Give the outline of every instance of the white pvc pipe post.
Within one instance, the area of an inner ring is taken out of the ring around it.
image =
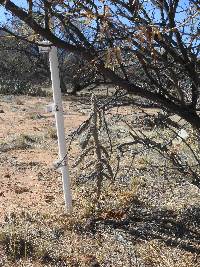
[[[52,86],[53,92],[54,108],[56,124],[58,140],[59,151],[59,155],[61,163],[60,167],[62,174],[63,190],[64,194],[65,206],[67,213],[71,213],[72,211],[72,196],[71,192],[69,175],[68,168],[68,164],[66,154],[67,154],[66,145],[65,135],[63,110],[60,83],[59,70],[59,66],[57,52],[57,48],[53,46],[52,46],[49,53],[49,57],[51,74]]]

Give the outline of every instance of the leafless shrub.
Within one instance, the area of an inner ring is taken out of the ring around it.
[[[86,164],[85,169],[90,171],[85,178],[86,180],[91,179],[97,179],[97,200],[100,196],[102,184],[104,178],[108,179],[112,181],[114,177],[113,171],[109,161],[110,157],[109,153],[106,147],[103,143],[100,137],[100,133],[101,129],[105,123],[104,115],[98,107],[96,98],[93,94],[92,99],[92,111],[87,129],[81,144],[83,151],[74,164],[76,166],[86,160],[87,156],[89,159]]]

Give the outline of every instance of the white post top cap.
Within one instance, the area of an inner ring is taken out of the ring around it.
[[[48,53],[50,51],[52,43],[51,45],[51,42],[44,40],[45,41],[41,41],[38,46],[39,48],[39,52],[42,53]]]

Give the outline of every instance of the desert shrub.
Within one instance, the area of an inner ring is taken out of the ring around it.
[[[32,256],[33,252],[33,245],[30,240],[29,241],[27,222],[24,226],[23,224],[16,215],[16,214],[13,213],[8,217],[6,219],[7,222],[1,230],[0,237],[0,242],[3,246],[5,249],[6,253],[11,260],[13,261],[18,260],[22,258],[26,258]]]
[[[123,114],[123,99],[116,100],[114,97],[107,102],[97,99],[95,105],[96,113],[94,113],[94,106],[88,120],[79,127],[72,135],[72,145],[73,141],[78,141],[80,155],[76,160],[73,167],[77,167],[77,185],[93,186],[93,188],[103,188],[98,192],[105,191],[109,184],[114,183],[116,188],[120,185],[130,188],[134,178],[139,181],[140,200],[143,198],[153,205],[157,205],[158,200],[163,206],[174,209],[175,205],[179,208],[185,204],[187,197],[193,196],[190,202],[195,201],[196,192],[200,186],[199,159],[199,143],[197,134],[190,125],[173,114],[145,108],[137,107],[127,108],[127,114]],[[185,193],[184,198],[181,194],[181,191],[185,190],[184,185],[185,183],[189,184],[191,190],[189,190],[190,194]],[[93,136],[96,130],[97,134],[97,143]],[[95,117],[96,122],[95,131],[93,121]],[[98,149],[100,152],[99,159],[97,153]],[[173,197],[173,191],[176,192]]]
[[[48,93],[40,88],[40,87],[35,86],[35,87],[30,83],[26,81],[20,80],[7,80],[1,79],[0,82],[0,94],[9,95],[21,95],[40,96],[47,96]]]

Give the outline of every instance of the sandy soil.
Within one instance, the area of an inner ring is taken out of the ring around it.
[[[6,214],[17,210],[30,209],[35,211],[39,211],[52,209],[52,211],[61,206],[63,209],[62,191],[62,187],[60,175],[58,171],[54,170],[53,166],[53,162],[57,160],[57,140],[51,138],[51,134],[55,134],[55,122],[53,113],[46,113],[46,106],[53,101],[49,98],[18,97],[2,96],[0,103],[0,144],[8,144],[11,148],[6,151],[0,152],[0,175],[1,179],[0,196],[0,221],[4,218]],[[75,103],[69,100],[64,102],[65,123],[66,135],[74,130],[87,118],[87,114],[79,111]],[[37,141],[29,147],[20,148],[26,137],[39,139],[39,145]],[[18,149],[14,143],[14,140],[23,139],[18,141]]]
[[[148,165],[145,158],[135,158],[132,174],[128,175],[129,180],[134,182],[131,186],[122,182],[130,162],[130,152],[123,157],[121,168],[122,178],[117,185],[109,184],[104,193],[105,210],[94,219],[90,209],[92,205],[88,204],[86,199],[91,191],[86,185],[84,189],[76,184],[76,177],[82,173],[81,167],[73,168],[72,164],[79,154],[78,146],[72,146],[69,156],[70,175],[72,186],[74,213],[71,218],[64,216],[64,206],[61,176],[60,172],[54,168],[53,164],[58,158],[54,113],[46,113],[44,108],[52,102],[52,98],[46,98],[22,96],[1,96],[0,105],[0,226],[3,226],[8,216],[19,214],[19,225],[24,212],[30,211],[33,217],[38,214],[35,230],[30,227],[30,232],[34,235],[41,231],[45,238],[40,238],[52,243],[42,244],[48,248],[53,244],[58,252],[67,255],[68,266],[142,266],[198,267],[199,258],[196,253],[199,249],[199,229],[196,225],[198,218],[184,216],[184,207],[187,212],[192,206],[198,217],[199,189],[188,183],[181,183],[165,178],[163,174],[156,174],[157,168],[148,171]],[[67,143],[71,133],[84,121],[88,118],[90,111],[90,104],[88,99],[65,98],[63,102],[64,108],[65,126]],[[112,110],[109,116],[113,118],[118,114],[127,117],[134,114],[134,129],[140,128],[140,120],[144,118],[144,113],[156,114],[159,109],[146,109],[142,111],[137,108],[120,108]],[[38,256],[40,263],[19,263],[13,266],[50,266],[41,264],[41,259],[44,259],[46,254]],[[135,202],[133,197],[137,192],[139,184],[141,189],[142,202]],[[185,234],[181,236],[182,226],[179,222],[185,218],[188,220]],[[52,232],[58,228],[62,233],[60,239],[52,238]],[[103,265],[87,264],[96,259]],[[114,122],[112,126],[118,131],[120,125]],[[142,262],[147,264],[137,263],[137,254]],[[72,264],[75,258],[81,265]],[[168,265],[168,258],[174,264]],[[0,255],[4,253],[0,245]],[[160,158],[154,160],[161,164]],[[0,266],[10,266],[12,265],[1,265],[1,257],[0,258]],[[127,208],[127,213],[123,210],[123,206]],[[40,218],[44,218],[40,226]],[[154,154],[149,154],[149,157],[154,157]],[[45,236],[47,231],[50,236]]]

